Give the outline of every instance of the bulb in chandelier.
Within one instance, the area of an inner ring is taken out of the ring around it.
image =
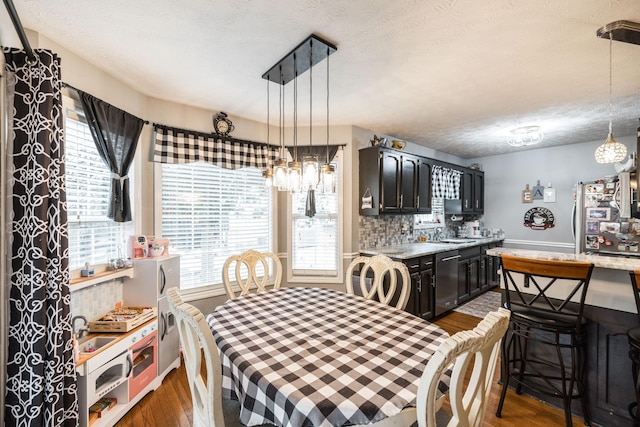
[[[287,161],[284,159],[277,160],[273,170],[273,186],[277,187],[278,191],[287,191],[288,187],[287,179]]]
[[[331,194],[335,193],[335,167],[329,164],[325,164],[321,166],[320,173],[321,177],[320,182],[320,191],[325,194]]]
[[[318,171],[319,169],[318,156],[314,155],[307,155],[303,157],[302,166],[303,173],[302,182],[303,188],[308,189],[315,189],[318,184]]]
[[[288,191],[293,193],[301,191],[302,179],[302,164],[298,161],[293,161],[288,163],[288,170],[287,181]]]
[[[625,145],[616,141],[610,132],[606,141],[601,145],[597,149],[595,153],[595,159],[597,163],[615,163],[623,161],[625,158],[627,153],[627,149]]]
[[[269,188],[270,187],[273,185],[273,170],[269,169],[262,171],[262,176],[265,180],[265,187]]]

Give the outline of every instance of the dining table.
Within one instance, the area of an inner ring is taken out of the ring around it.
[[[379,421],[398,414],[405,408],[414,406],[419,382],[429,358],[450,335],[436,325],[406,312],[359,296],[324,288],[310,287],[287,287],[244,295],[227,301],[206,316],[219,350],[222,367],[222,394],[224,398],[237,399],[240,404],[240,422],[247,426],[270,424],[284,427],[361,425]],[[441,393],[447,393],[449,376],[444,375],[439,386]]]

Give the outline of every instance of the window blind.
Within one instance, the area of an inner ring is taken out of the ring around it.
[[[292,268],[294,275],[317,276],[336,276],[338,271],[339,228],[338,217],[338,194],[323,194],[316,191],[316,215],[311,218],[305,216],[305,211],[307,192],[301,192],[292,194],[292,234],[291,238],[292,256]]]
[[[115,223],[106,216],[110,194],[110,172],[99,155],[84,117],[71,98],[63,98],[66,107],[65,126],[65,154],[69,247],[69,269],[81,268],[87,262],[93,265],[107,263],[111,258],[126,258],[126,241],[134,232],[133,222]],[[132,182],[131,188],[135,188]]]
[[[222,267],[228,256],[250,249],[261,251],[271,251],[273,246],[272,214],[273,210],[272,191],[266,188],[260,169],[246,168],[233,170],[225,169],[203,162],[182,164],[162,164],[162,236],[171,240],[171,252],[181,255],[181,289],[190,289],[222,283]]]

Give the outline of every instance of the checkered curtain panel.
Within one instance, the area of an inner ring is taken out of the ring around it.
[[[435,198],[455,200],[460,198],[460,185],[462,172],[439,166],[434,166],[432,174],[432,197]]]
[[[11,215],[8,221],[9,235],[9,314],[7,372],[5,407],[5,425],[26,427],[55,426],[78,426],[78,406],[75,364],[73,360],[68,261],[68,244],[62,103],[60,72],[60,59],[51,51],[35,49],[35,60],[31,61],[23,50],[3,47],[7,85],[9,138],[6,151]]]
[[[226,169],[238,169],[246,167],[252,167],[263,169],[273,166],[278,153],[278,147],[256,142],[245,141],[229,138],[224,139],[212,134],[208,134],[185,130],[154,124],[155,136],[154,162],[165,163],[189,163],[199,161],[207,162]]]

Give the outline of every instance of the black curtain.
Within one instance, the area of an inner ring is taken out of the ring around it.
[[[7,85],[8,123],[7,172],[10,185],[8,191],[12,213],[8,221],[10,230],[9,253],[9,312],[8,349],[5,413],[5,426],[78,426],[78,409],[76,375],[72,349],[68,259],[68,243],[61,94],[60,61],[56,54],[46,50],[35,49],[35,60],[31,61],[23,50],[3,47]]]
[[[131,211],[128,172],[134,157],[139,137],[145,121],[82,91],[78,90],[84,110],[95,144],[100,155],[112,174],[111,187],[111,197],[108,209],[107,216],[117,222],[126,222],[132,220]]]

